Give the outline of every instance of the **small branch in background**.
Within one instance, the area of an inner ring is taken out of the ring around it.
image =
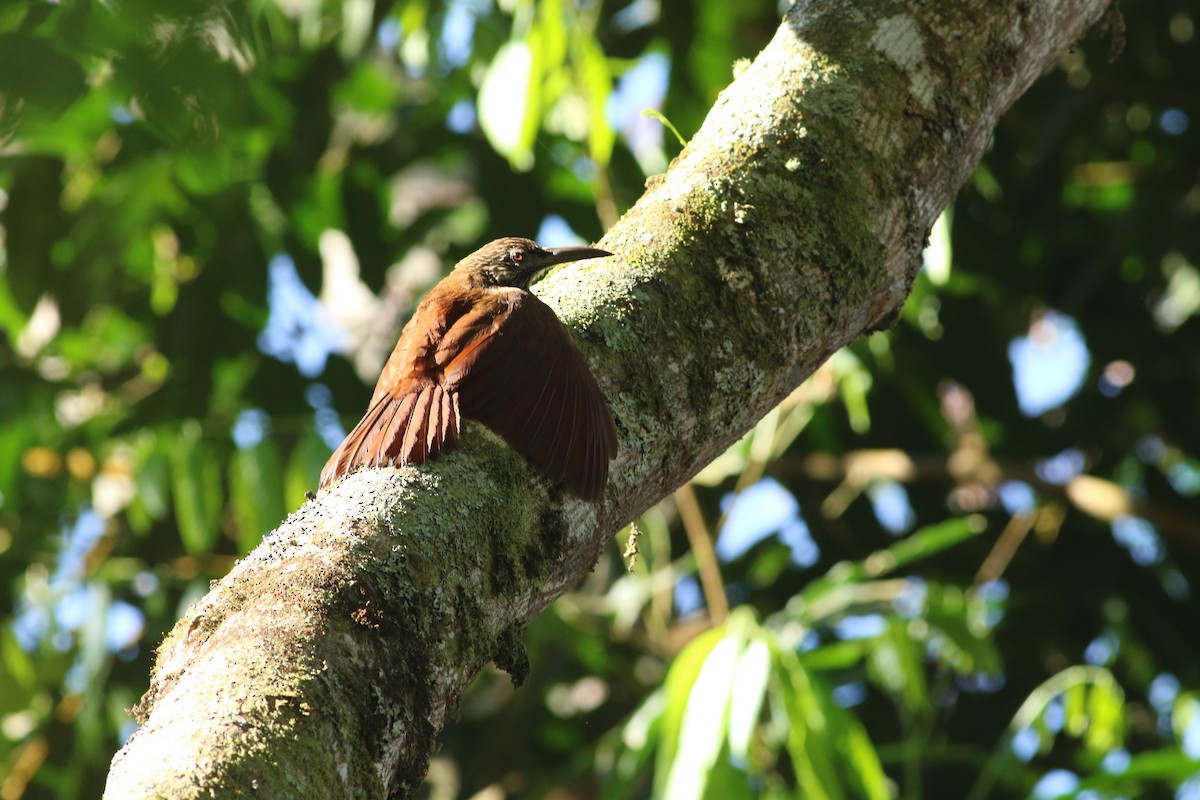
[[[46,737],[42,736],[35,736],[15,749],[13,754],[6,758],[8,774],[0,784],[0,798],[20,798],[24,793],[29,783],[41,767],[49,754],[50,750]]]
[[[978,569],[975,578],[975,588],[1000,578],[1034,525],[1037,513],[1021,513],[1013,516],[996,540],[990,552]]]
[[[711,622],[714,626],[722,624],[728,616],[729,608],[716,558],[711,535],[706,526],[693,488],[689,482],[676,490],[674,497],[681,516],[682,523],[695,559]]]
[[[600,222],[602,230],[607,231],[617,224],[620,215],[607,171],[607,169],[599,169],[596,174],[596,178],[593,185],[597,216]]]
[[[804,457],[797,467],[778,465],[811,481],[834,482],[840,484],[825,502],[840,514],[848,504],[843,499],[852,493],[855,498],[874,480],[890,480],[907,484],[940,483],[981,488],[990,493],[1007,480],[1024,481],[1042,494],[1068,503],[1077,510],[1099,521],[1109,523],[1121,516],[1136,516],[1151,522],[1162,536],[1192,552],[1200,552],[1200,517],[1164,504],[1142,500],[1115,482],[1085,474],[1078,475],[1062,484],[1048,482],[1039,477],[1035,468],[1028,463],[988,458],[966,465],[958,450],[949,455],[911,455],[900,450],[855,450],[840,457],[818,453]],[[1041,521],[1036,521],[1039,533],[1043,527]]]

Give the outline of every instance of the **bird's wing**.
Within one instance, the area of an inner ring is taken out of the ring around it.
[[[446,310],[452,315],[462,313],[459,304],[443,304],[441,293],[435,288],[404,329],[378,380],[368,411],[331,456],[321,473],[320,486],[325,487],[361,467],[380,467],[422,463],[453,447],[459,437],[461,420],[457,394],[445,388],[432,358],[438,339],[447,321]]]
[[[565,328],[551,309],[532,294],[515,288],[493,290],[503,301],[501,314],[492,303],[490,310],[477,305],[454,322],[437,346],[433,359],[442,370],[442,385],[459,399],[463,416],[483,422],[554,483],[562,482],[565,488],[588,500],[598,500],[606,486],[609,460],[616,455],[617,443],[615,426],[603,395]]]

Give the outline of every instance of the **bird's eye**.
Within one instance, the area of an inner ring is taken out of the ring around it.
[[[511,254],[510,258],[515,264],[519,264],[523,261],[524,257],[523,253],[516,251]]]

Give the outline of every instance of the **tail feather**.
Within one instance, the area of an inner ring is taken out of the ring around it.
[[[397,454],[401,463],[421,463],[427,460],[428,452],[424,446],[426,435],[426,430],[432,411],[431,399],[434,386],[427,386],[422,389],[415,402],[412,415],[404,432],[403,442]]]
[[[443,421],[442,432],[445,448],[453,447],[457,442],[460,431],[460,420],[458,398],[458,393],[444,390],[441,392],[442,404],[442,417]]]
[[[460,430],[460,417],[457,393],[438,385],[428,385],[400,396],[385,393],[368,411],[328,460],[321,473],[320,486],[324,488],[362,467],[383,467],[425,463],[456,444]]]
[[[348,474],[361,464],[364,455],[369,448],[372,441],[377,438],[381,416],[395,408],[386,403],[385,398],[371,407],[360,421],[333,453],[322,470],[320,478],[320,485],[323,489],[339,478]]]
[[[435,394],[431,404],[432,422],[428,427],[426,434],[426,450],[431,452],[442,442],[446,442],[446,428],[448,420],[445,414],[445,404],[441,397],[446,393],[443,391]]]
[[[414,412],[418,395],[413,393],[409,393],[403,397],[401,401],[394,405],[394,415],[379,446],[373,453],[372,457],[362,462],[369,466],[377,468],[386,466],[386,454],[399,452],[401,442],[405,431],[409,425]]]

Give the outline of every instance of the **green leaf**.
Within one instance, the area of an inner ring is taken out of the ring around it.
[[[280,523],[286,514],[281,461],[274,445],[270,440],[265,439],[253,447],[234,452],[231,465],[231,495],[233,511],[238,525],[238,544],[240,552],[247,553],[260,542],[263,535]]]
[[[830,715],[835,721],[835,728],[838,738],[838,749],[847,757],[850,784],[856,784],[863,796],[873,800],[886,800],[893,796],[877,752],[865,729],[856,717],[837,706],[830,697],[827,702],[833,706]]]
[[[36,6],[23,3],[2,3],[0,7],[0,30],[6,33],[18,29],[30,13],[36,10]]]
[[[853,639],[842,641],[835,641],[804,653],[802,657],[805,665],[810,669],[818,671],[827,671],[849,668],[860,664],[873,645],[872,639]]]
[[[1161,781],[1168,785],[1178,785],[1195,776],[1197,769],[1197,761],[1177,750],[1163,750],[1134,755],[1124,772],[1109,774],[1097,773],[1080,784],[1080,789],[1094,788],[1099,789],[1110,787],[1119,790],[1125,788],[1126,792],[1114,791],[1115,795],[1128,796],[1127,791],[1130,781]]]
[[[0,698],[0,713],[10,713],[19,709],[15,701],[18,696],[31,694],[37,683],[37,667],[34,663],[34,657],[21,648],[10,625],[0,626],[0,662],[2,669],[0,676],[6,687],[20,691],[5,691]]]
[[[1002,670],[999,656],[989,630],[980,620],[979,599],[968,600],[963,590],[958,587],[930,583],[926,585],[924,611],[922,615],[931,628],[939,634],[936,643],[939,654],[951,667],[961,674],[976,672],[997,676]]]
[[[107,620],[107,614],[112,602],[111,591],[108,585],[101,581],[91,581],[85,584],[87,614],[82,624],[76,632],[77,663],[93,680],[101,675],[108,665],[109,658],[105,644],[105,632]]]
[[[171,476],[168,455],[174,434],[166,429],[150,430],[141,430],[133,446],[135,465],[133,472],[135,490],[132,502],[128,509],[130,523],[136,533],[143,534],[148,532],[151,524],[166,517],[170,511]]]
[[[779,681],[776,687],[778,701],[772,704],[773,713],[783,717],[782,728],[787,731],[786,749],[791,759],[802,795],[809,800],[840,800],[844,795],[827,738],[828,722],[823,713],[822,704],[816,694],[820,690],[796,655],[789,651],[775,651]]]
[[[660,687],[649,694],[641,704],[627,719],[624,725],[606,734],[597,750],[597,761],[606,760],[612,767],[604,776],[600,797],[606,800],[623,800],[635,794],[635,787],[642,785],[642,775],[647,773],[660,738],[662,716],[665,705],[665,691]]]
[[[640,752],[644,750],[655,740],[665,706],[665,693],[661,688],[651,693],[628,719],[626,723],[621,729],[622,744],[631,751]]]
[[[342,7],[342,27],[339,43],[339,52],[346,61],[352,61],[359,56],[370,37],[374,5],[374,0],[343,0]]]
[[[1087,711],[1090,721],[1084,736],[1085,745],[1096,754],[1103,754],[1123,744],[1125,731],[1124,693],[1121,687],[1115,680],[1096,683],[1088,696]],[[1200,708],[1193,699],[1191,704],[1199,710]]]
[[[871,577],[877,577],[905,566],[915,561],[933,556],[983,532],[986,528],[986,519],[979,514],[963,517],[956,517],[937,524],[924,527],[882,552],[868,558],[866,565]]]
[[[679,653],[668,672],[664,687],[666,701],[662,716],[661,735],[655,778],[655,796],[666,797],[667,782],[678,751],[684,719],[695,683],[711,652],[723,639],[723,629],[715,629],[703,633],[691,642]]]
[[[706,773],[704,800],[757,800],[760,794],[756,786],[751,786],[748,773],[734,765],[731,759],[727,748],[722,748],[712,767]]]
[[[813,607],[830,600],[832,595],[866,579],[880,577],[921,559],[934,556],[986,530],[986,520],[980,514],[965,517],[955,517],[941,523],[921,528],[885,550],[875,552],[860,562],[840,562],[832,566],[825,575],[812,581],[792,601],[789,610],[792,615],[810,614]],[[831,610],[840,611],[844,605]]]
[[[346,230],[345,211],[343,207],[344,173],[339,172],[323,173],[316,175],[305,183],[305,191],[293,204],[291,210],[291,223],[295,234],[316,251],[322,233],[330,228]]]
[[[563,69],[568,54],[568,39],[567,30],[564,24],[564,12],[562,0],[540,0],[537,5],[536,18],[534,22],[535,34],[538,45],[537,56],[541,67],[540,71],[543,78],[561,83],[559,90],[565,87],[566,79]],[[580,47],[583,41],[594,41],[591,37],[578,36]]]
[[[897,698],[910,713],[924,713],[932,707],[925,675],[923,643],[914,641],[908,632],[908,621],[891,617],[886,631],[878,638],[868,654],[868,665],[873,682]]]
[[[357,63],[350,75],[336,88],[334,95],[336,102],[360,112],[374,114],[387,114],[393,112],[399,102],[400,88],[396,76],[386,71],[380,62],[362,61]]]
[[[304,432],[294,448],[287,466],[284,481],[284,500],[285,510],[298,508],[306,502],[306,494],[317,489],[321,470],[329,456],[331,451],[314,429],[309,427]]]
[[[760,637],[751,640],[739,657],[733,678],[733,686],[729,709],[728,734],[730,752],[734,759],[746,762],[749,757],[750,746],[757,726],[769,679],[771,666],[769,645]]]
[[[851,427],[857,433],[864,433],[870,430],[870,411],[868,396],[873,383],[873,378],[862,362],[848,349],[843,348],[833,355],[829,362],[839,389],[839,395],[846,410]]]
[[[11,495],[16,484],[21,470],[21,459],[19,455],[25,451],[33,427],[27,424],[12,424],[14,420],[10,419],[10,424],[0,427],[0,452],[10,455],[0,461],[0,492],[5,496]]]
[[[736,637],[725,635],[713,646],[697,675],[688,697],[687,705],[682,718],[676,754],[671,763],[665,796],[671,800],[698,800],[704,796],[709,772],[716,762],[725,741],[727,727],[727,712],[741,645]]]
[[[6,139],[23,123],[34,125],[50,124],[87,91],[84,71],[75,60],[59,52],[58,48],[45,38],[38,38],[20,33],[2,33],[0,37],[0,92],[0,108],[8,112],[0,116],[0,140]]]
[[[587,98],[589,113],[588,142],[590,159],[601,169],[606,168],[610,162],[615,140],[615,133],[608,120],[607,101],[612,92],[612,76],[607,58],[598,42],[593,37],[580,37],[580,76],[583,89]]]
[[[1063,730],[1072,736],[1079,737],[1087,730],[1088,720],[1086,705],[1087,689],[1083,683],[1076,683],[1065,690],[1062,694],[1064,718]]]
[[[885,800],[890,797],[887,780],[875,748],[862,725],[854,715],[837,705],[830,692],[792,651],[776,649],[774,653],[779,679],[774,685],[772,713],[786,715],[787,750],[795,768],[802,795],[806,798],[841,798],[847,796],[847,789],[853,789],[855,795],[877,800]]]
[[[219,521],[222,502],[221,477],[212,448],[203,443],[200,423],[195,420],[188,420],[183,423],[170,454],[171,474],[177,522],[181,539],[187,551],[193,555],[202,555],[211,551],[219,536]]]
[[[1076,665],[1068,668],[1046,680],[1032,691],[1017,711],[1010,724],[1010,732],[1015,733],[1028,727],[1038,732],[1041,739],[1040,751],[1044,752],[1052,746],[1054,738],[1045,723],[1045,710],[1059,695],[1063,698],[1066,721],[1065,731],[1069,734],[1083,736],[1084,744],[1098,756],[1121,744],[1124,737],[1124,692],[1110,671],[1100,667]]]
[[[540,113],[535,67],[536,54],[528,41],[511,41],[501,46],[486,73],[480,88],[477,106],[480,126],[494,149],[507,158],[514,169],[524,171],[533,166],[532,149]]]

